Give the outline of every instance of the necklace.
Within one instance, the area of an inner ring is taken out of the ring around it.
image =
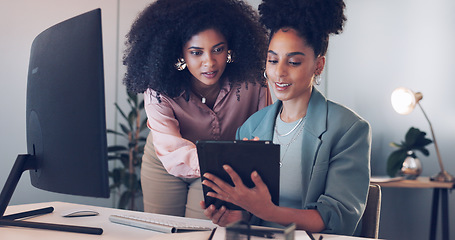
[[[202,104],[203,103],[207,102],[207,97],[206,99],[203,95],[202,97],[202,94],[197,93],[197,96],[198,94],[201,99]]]
[[[299,125],[302,122],[303,118],[301,118],[297,123],[290,131],[285,134],[280,134],[277,129],[276,124],[275,127],[275,132],[276,132],[278,136],[283,137],[287,136],[288,135],[294,131]]]
[[[220,88],[219,86],[211,90],[207,91],[207,93],[203,94],[202,94],[199,92],[194,88],[192,88],[192,90],[195,94],[196,95],[201,98],[201,102],[206,105],[208,97],[209,98],[212,99],[212,97],[217,98],[215,97],[219,94]]]
[[[300,135],[303,131],[304,122],[303,124],[301,124],[302,122],[306,117],[306,116],[302,118],[301,118],[294,128],[291,131],[284,135],[280,135],[277,130],[276,123],[275,126],[275,133],[278,135],[277,140],[280,145],[281,146],[285,147],[285,150],[282,156],[279,164],[281,169],[281,166],[282,168],[284,158],[290,146]],[[294,135],[288,143],[284,144],[281,142],[280,137],[283,137],[289,134],[295,130],[298,126],[300,126],[302,127],[299,127],[299,131],[296,133]]]
[[[205,98],[207,97],[205,97],[201,94],[194,90],[193,91],[197,96],[201,98],[201,102],[204,104],[205,104],[207,99]]]

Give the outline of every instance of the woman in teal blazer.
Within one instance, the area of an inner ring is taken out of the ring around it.
[[[280,145],[281,150],[280,187],[280,205],[275,205],[271,200],[270,193],[257,172],[250,174],[255,187],[247,188],[232,168],[223,166],[232,179],[235,186],[229,185],[212,174],[206,173],[203,184],[213,189],[208,195],[240,206],[253,216],[255,223],[267,225],[276,224],[284,226],[294,222],[298,229],[310,231],[350,235],[354,234],[364,211],[369,186],[370,170],[371,130],[368,122],[348,108],[328,100],[314,87],[325,65],[325,56],[328,46],[329,34],[341,33],[345,17],[343,11],[345,7],[343,0],[334,0],[327,2],[312,0],[264,0],[260,6],[261,20],[271,32],[265,75],[278,101],[254,114],[239,128],[236,135],[237,139],[253,139],[268,140]],[[217,210],[212,204],[203,211],[213,222],[223,226],[249,216],[244,212],[227,210],[224,206]]]
[[[370,154],[371,134],[369,124],[355,113],[343,106],[326,99],[317,89],[313,88],[306,115],[306,120],[303,130],[302,155],[301,159],[302,165],[302,183],[300,187],[304,190],[302,196],[302,209],[317,209],[323,220],[325,227],[323,232],[352,235],[362,215],[365,206],[369,183],[370,173]],[[236,138],[241,139],[245,138],[250,139],[257,137],[262,140],[272,140],[273,136],[276,117],[282,107],[282,101],[278,101],[253,115],[238,129]]]

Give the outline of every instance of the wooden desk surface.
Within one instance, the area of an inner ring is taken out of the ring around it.
[[[415,180],[407,180],[389,181],[391,182],[385,181],[374,181],[374,177],[370,184],[377,184],[381,186],[382,187],[386,187],[407,188],[446,188],[448,189],[455,188],[455,183],[449,182],[440,182],[432,181],[427,177],[419,177]]]

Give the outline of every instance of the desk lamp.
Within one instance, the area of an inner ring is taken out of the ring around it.
[[[437,143],[431,123],[428,117],[419,102],[423,97],[422,93],[419,92],[415,93],[409,89],[401,87],[394,90],[391,96],[392,105],[395,111],[400,114],[405,115],[411,113],[414,109],[417,104],[422,111],[425,117],[429,124],[433,140],[437,155],[440,168],[441,171],[436,175],[429,178],[433,181],[446,182],[455,182],[455,178],[445,170],[442,161]]]

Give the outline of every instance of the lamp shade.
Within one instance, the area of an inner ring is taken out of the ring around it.
[[[391,99],[392,105],[394,109],[397,113],[405,115],[411,113],[415,107],[418,102],[422,99],[422,95],[420,92],[416,93],[415,94],[412,90],[405,88],[401,87],[396,89],[392,92]]]

